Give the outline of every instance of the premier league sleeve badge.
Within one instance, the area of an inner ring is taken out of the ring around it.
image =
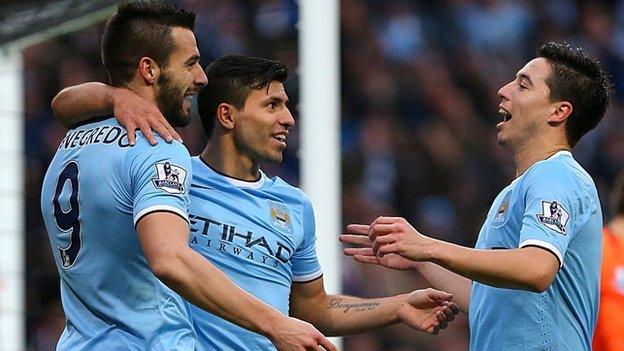
[[[569,213],[559,202],[555,201],[542,201],[542,214],[536,214],[538,221],[544,226],[560,234],[567,235],[566,226],[570,217]]]

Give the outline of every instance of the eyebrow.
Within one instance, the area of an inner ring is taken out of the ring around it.
[[[196,54],[192,56],[185,61],[185,64],[189,64],[194,63],[199,61],[200,57],[201,56]]]
[[[270,96],[266,101],[267,102],[279,102],[288,103],[289,101],[288,97],[284,98],[280,96],[278,96],[272,95],[274,96]]]
[[[527,75],[523,73],[518,73],[517,76],[517,78],[523,79],[527,81],[530,85],[534,86],[534,85],[530,77]]]

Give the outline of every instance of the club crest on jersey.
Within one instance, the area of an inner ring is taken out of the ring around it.
[[[157,174],[156,178],[152,179],[154,186],[159,189],[171,194],[180,194],[184,192],[184,182],[188,173],[183,168],[173,165],[169,162],[159,162],[155,164]]]
[[[556,232],[561,234],[566,235],[566,225],[568,221],[570,216],[568,212],[561,204],[556,201],[549,202],[547,201],[542,201],[542,214],[535,214],[539,222],[546,227]]]
[[[291,221],[290,214],[288,208],[285,204],[272,201],[268,201],[269,203],[269,215],[271,224],[280,229],[287,232],[291,232]]]
[[[493,220],[492,221],[492,226],[496,228],[498,228],[502,226],[506,221],[508,209],[509,208],[510,194],[512,192],[507,192],[507,193],[503,199],[495,216]]]

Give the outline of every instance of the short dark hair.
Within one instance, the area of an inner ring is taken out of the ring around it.
[[[569,44],[549,42],[538,49],[537,55],[546,59],[551,66],[552,72],[545,82],[550,87],[550,101],[568,101],[573,105],[573,111],[566,121],[566,136],[570,146],[575,146],[582,136],[597,126],[604,116],[609,103],[609,99],[612,92],[612,85],[609,80],[609,76],[603,69],[598,61],[590,56],[581,48],[572,49]]]
[[[621,171],[616,177],[614,181],[610,196],[610,203],[613,216],[620,216],[624,215],[624,171]]]
[[[209,83],[198,94],[198,109],[206,136],[210,138],[215,126],[217,106],[222,103],[228,103],[239,109],[243,108],[251,90],[258,90],[269,86],[272,81],[284,82],[288,77],[288,69],[284,64],[276,60],[240,55],[228,55],[218,59],[208,66],[205,71]]]
[[[139,1],[120,4],[116,13],[107,21],[101,43],[101,53],[102,63],[108,72],[111,85],[120,86],[131,80],[137,67],[137,63],[141,57],[150,57],[160,65],[167,67],[170,55],[176,48],[171,33],[173,27],[181,27],[194,31],[195,13],[158,1],[145,2]]]

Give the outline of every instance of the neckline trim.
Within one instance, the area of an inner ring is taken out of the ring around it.
[[[260,174],[258,179],[253,181],[245,180],[230,176],[219,171],[210,166],[199,154],[197,158],[211,171],[230,184],[240,188],[247,188],[258,189],[263,186],[266,181],[266,176],[262,170],[258,170]]]
[[[572,157],[573,157],[571,151],[566,149],[563,149],[556,152],[552,155],[547,158],[536,162],[528,168],[519,176],[514,179],[511,184],[513,184],[520,180],[522,178],[533,168],[540,163],[554,158],[558,156],[565,155]]]

